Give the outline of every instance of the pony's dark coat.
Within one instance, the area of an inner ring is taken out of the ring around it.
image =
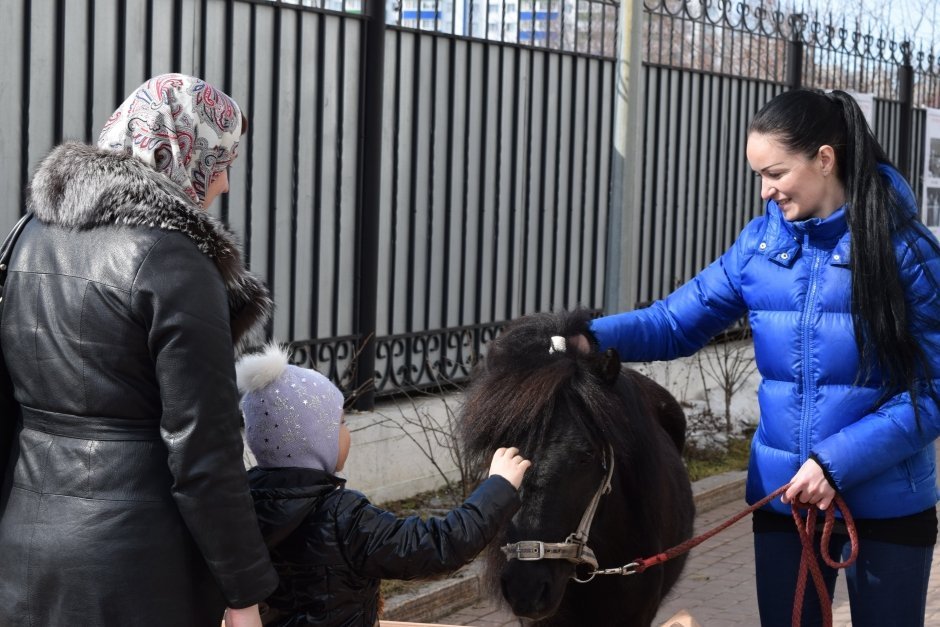
[[[677,579],[684,563],[681,558],[633,577],[602,577],[583,585],[568,581],[575,565],[561,560],[507,563],[497,549],[500,544],[522,540],[561,541],[574,530],[591,496],[604,478],[603,458],[610,445],[616,460],[612,494],[602,498],[588,542],[604,569],[659,552],[690,537],[694,512],[690,484],[680,456],[685,434],[685,418],[674,398],[658,384],[634,371],[622,370],[616,353],[549,352],[552,336],[568,337],[587,332],[589,315],[584,311],[529,315],[511,323],[489,347],[488,355],[474,373],[462,412],[461,433],[466,452],[484,461],[498,445],[515,445],[534,463],[521,488],[523,507],[491,552],[491,584],[502,587],[504,596],[516,612],[539,620],[539,625],[649,625],[662,599]]]

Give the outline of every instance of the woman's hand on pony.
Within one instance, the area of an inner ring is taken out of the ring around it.
[[[519,449],[515,447],[499,448],[494,454],[490,467],[489,476],[497,475],[504,478],[518,490],[520,486],[525,473],[531,465],[531,461],[524,458],[519,453]]]
[[[835,489],[829,484],[821,467],[814,459],[808,459],[793,477],[790,486],[781,497],[783,503],[788,504],[795,501],[799,505],[814,505],[821,510],[827,509],[836,495]]]

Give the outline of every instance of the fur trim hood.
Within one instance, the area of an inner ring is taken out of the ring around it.
[[[242,262],[235,236],[222,223],[200,208],[174,183],[132,156],[77,143],[66,143],[54,149],[40,164],[29,186],[26,206],[42,222],[68,228],[86,229],[108,225],[142,226],[180,232],[193,241],[200,251],[213,260],[222,276],[228,297],[233,339],[239,351],[259,339],[274,307],[268,289],[260,279],[247,271]]]

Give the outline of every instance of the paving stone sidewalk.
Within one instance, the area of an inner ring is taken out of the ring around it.
[[[754,580],[753,554],[750,516],[692,550],[682,577],[661,608],[653,625],[657,626],[680,610],[685,609],[704,627],[730,627],[755,626],[759,624]],[[455,625],[472,625],[480,627],[516,627],[521,624],[507,610],[498,608],[494,602],[480,601],[473,605],[441,619],[440,623]],[[721,523],[746,507],[744,500],[735,500],[697,516],[695,533],[699,534]],[[928,595],[926,625],[940,625],[940,551],[936,551],[934,557]],[[846,587],[841,575],[837,585],[834,604],[834,627],[846,627],[851,625]]]

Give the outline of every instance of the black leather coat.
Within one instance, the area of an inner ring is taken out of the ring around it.
[[[0,442],[10,452],[0,504],[0,625],[201,625],[218,627],[225,605],[242,608],[266,598],[277,582],[255,520],[244,467],[232,342],[263,318],[270,305],[264,287],[243,269],[228,233],[162,178],[131,158],[76,145],[60,147],[42,164],[32,183],[30,205],[36,216],[21,235],[11,262],[0,326],[0,339],[22,415],[0,417],[8,425],[15,420],[13,442]]]
[[[251,469],[249,477],[259,523],[280,578],[280,586],[267,601],[268,609],[262,616],[267,626],[373,627],[377,621],[380,579],[414,579],[452,571],[472,560],[494,538],[500,527],[510,519],[521,504],[515,488],[501,476],[490,477],[460,506],[443,518],[422,519],[416,516],[401,518],[374,506],[361,493],[341,487],[345,481],[319,470],[299,468]]]

